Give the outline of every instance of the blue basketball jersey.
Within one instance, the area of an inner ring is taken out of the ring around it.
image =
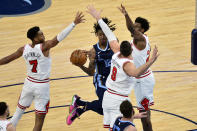
[[[132,122],[128,121],[122,121],[121,118],[123,117],[118,117],[115,122],[113,127],[113,131],[124,131],[125,128],[129,126],[130,126],[130,125],[135,127],[135,126]]]
[[[94,48],[96,52],[95,61],[95,71],[96,69],[94,76],[94,84],[98,85],[97,86],[96,88],[98,88],[98,86],[102,88],[106,88],[105,85],[106,80],[110,72],[111,62],[112,57],[113,55],[114,54],[109,45],[109,43],[107,43],[107,45],[105,49],[104,50],[99,47],[99,43],[98,43],[94,45],[93,44],[93,48]]]

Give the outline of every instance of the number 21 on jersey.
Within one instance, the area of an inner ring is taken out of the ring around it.
[[[117,68],[114,66],[112,70],[111,78],[114,82],[116,80]]]

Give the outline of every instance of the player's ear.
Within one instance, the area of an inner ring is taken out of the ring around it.
[[[142,32],[144,33],[145,30],[142,28],[141,31]]]

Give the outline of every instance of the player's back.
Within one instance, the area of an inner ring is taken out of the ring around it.
[[[45,57],[42,51],[42,44],[38,44],[33,47],[32,47],[28,44],[24,46],[23,56],[26,62],[27,68],[27,74],[29,79],[34,80],[48,80],[49,76],[50,76],[51,66],[51,58],[49,57]]]
[[[107,79],[106,86],[107,86],[109,91],[114,91],[120,94],[128,96],[130,93],[131,89],[131,85],[132,81],[129,76],[125,73],[123,67],[125,63],[129,62],[133,63],[133,60],[132,60],[128,58],[121,58],[119,57],[120,53],[119,51],[118,53],[114,54],[112,58],[111,65],[111,67],[110,74]]]
[[[7,127],[9,123],[10,124],[11,123],[7,120],[0,120],[0,131],[7,131]]]
[[[132,53],[133,60],[136,67],[137,68],[144,64],[148,61],[149,61],[150,54],[151,48],[150,46],[148,37],[145,35],[143,35],[146,41],[146,46],[143,50],[139,50],[133,42],[134,41],[131,41],[131,45],[133,50]],[[151,73],[152,73],[151,69],[148,69],[145,73],[140,76],[141,77],[143,77],[150,74]]]
[[[126,128],[131,125],[131,126],[135,127],[135,125],[130,121],[124,121],[120,119],[123,117],[118,117],[115,122],[113,127],[113,131],[124,131],[125,129]]]

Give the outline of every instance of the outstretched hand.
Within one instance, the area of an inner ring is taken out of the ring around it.
[[[84,23],[85,21],[84,16],[82,12],[77,12],[74,22],[75,24],[76,25],[80,23]]]
[[[101,19],[100,13],[101,15],[102,10],[98,11],[95,9],[93,5],[88,5],[87,8],[87,13],[88,13],[94,17],[97,21],[100,19]]]
[[[124,6],[121,4],[120,8],[119,6],[118,8],[123,15],[126,15],[127,13],[127,12]]]
[[[161,54],[158,53],[158,49],[156,45],[155,45],[151,59],[153,63],[154,62],[155,62],[159,56]]]

